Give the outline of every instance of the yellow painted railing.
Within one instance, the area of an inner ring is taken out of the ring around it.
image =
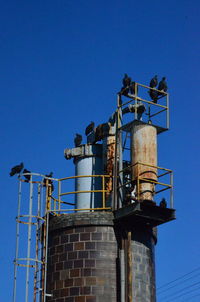
[[[156,176],[157,176],[158,179],[167,175],[169,175],[169,183],[162,182],[149,178],[144,177],[139,173],[139,169],[136,171],[138,172],[137,175],[133,176],[131,180],[117,187],[119,189],[126,186],[126,185],[132,183],[130,182],[135,182],[136,184],[136,192],[138,200],[140,196],[140,192],[139,190],[141,182],[146,182],[162,186],[163,188],[156,191],[155,189],[154,195],[155,194],[157,194],[169,189],[170,191],[170,208],[173,208],[173,172],[172,170],[161,167],[148,164],[147,163],[137,162],[136,164],[130,165],[119,172],[119,174],[124,172],[128,169],[133,169],[134,166],[141,165],[147,167],[153,168],[157,170],[158,171]],[[146,172],[144,171],[141,173],[143,174]]]
[[[51,206],[51,210],[55,212],[60,211],[64,212],[68,211],[72,211],[93,210],[91,211],[100,210],[109,210],[112,208],[106,206],[106,197],[110,192],[110,191],[106,189],[106,179],[110,178],[112,176],[108,175],[81,175],[77,176],[72,176],[58,179],[58,198],[55,198],[52,194],[51,197],[54,203],[52,208]],[[63,209],[61,205],[68,205],[75,206],[75,203],[64,201],[62,199],[63,196],[66,196],[75,194],[79,194],[80,193],[102,193],[102,207],[98,208],[94,208],[84,209],[86,208],[80,209],[73,209],[75,208],[69,209]],[[93,190],[67,191],[62,192],[63,182],[70,180],[77,179],[79,178],[101,178],[102,180],[102,188],[97,190]]]

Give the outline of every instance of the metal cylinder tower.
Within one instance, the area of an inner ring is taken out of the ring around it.
[[[157,181],[157,132],[156,128],[154,126],[146,124],[142,124],[139,122],[135,122],[132,128],[131,135],[131,154],[132,174],[133,180],[137,181],[139,178],[141,179],[138,190],[140,200],[153,200],[154,190],[155,186],[153,182]]]
[[[25,302],[156,302],[155,279],[155,265],[154,250],[157,239],[156,234],[157,226],[175,219],[175,212],[173,208],[172,183],[168,184],[166,179],[173,171],[157,166],[157,135],[168,129],[154,123],[154,117],[166,112],[168,126],[168,96],[166,92],[159,91],[159,97],[155,102],[146,100],[147,93],[145,97],[143,92],[139,98],[138,93],[144,88],[151,92],[151,87],[133,82],[130,90],[128,86],[124,87],[118,94],[117,109],[108,122],[92,128],[91,132],[87,134],[87,143],[75,142],[75,147],[64,151],[66,160],[73,158],[75,166],[75,176],[69,176],[62,178],[53,178],[48,175],[41,175],[30,173],[30,179],[24,179],[25,174],[20,177],[19,197],[17,223],[17,232],[15,266],[14,297],[13,302],[21,302],[17,289],[17,275],[18,267],[25,268],[26,279],[25,284]],[[23,225],[28,226],[27,247],[27,252],[24,257],[24,250],[19,250],[19,228]],[[29,193],[29,208],[25,214],[20,214],[22,201],[26,201]],[[165,194],[167,188],[171,193],[167,201],[162,194],[160,202],[157,197],[159,193]],[[21,183],[30,185],[30,190],[21,191]],[[160,104],[159,99],[167,97],[166,105]],[[71,189],[69,181],[75,182],[75,188]],[[34,280],[29,291],[30,280]],[[32,233],[32,225],[37,227]],[[130,100],[123,101],[122,96]],[[34,270],[30,278],[30,269]],[[30,248],[34,242],[35,248]],[[147,107],[149,112],[144,114]],[[163,177],[164,181],[159,179]]]

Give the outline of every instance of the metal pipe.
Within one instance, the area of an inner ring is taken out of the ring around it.
[[[45,244],[45,252],[44,267],[44,302],[46,302],[46,294],[47,278],[47,264],[48,248],[48,236],[49,230],[48,232],[49,228],[49,212],[47,212],[46,217],[46,236],[45,241],[46,239]]]
[[[104,207],[106,208],[88,208],[76,209],[72,208],[74,209],[66,209],[58,210],[54,210],[54,212],[66,212],[70,211],[69,212],[73,211],[77,212],[75,211],[86,211],[84,210],[91,211],[89,210],[93,211],[106,210],[110,210],[113,208],[109,207]]]
[[[127,282],[127,290],[128,298],[128,302],[132,302],[133,297],[132,288],[132,257],[131,240],[132,235],[131,231],[128,231],[127,236],[127,276],[128,274]]]
[[[159,111],[154,114],[149,114],[149,116],[150,118],[155,116],[167,110],[168,109],[163,109]]]
[[[125,302],[125,259],[124,250],[123,248],[119,250],[120,254],[120,278],[121,288],[120,286],[121,292],[121,301],[119,302]]]
[[[60,201],[61,193],[61,182],[59,179],[58,184],[58,198]],[[59,201],[58,206],[59,211],[61,207],[60,202]]]
[[[29,282],[30,260],[31,244],[31,238],[32,220],[32,213],[33,195],[33,189],[32,176],[31,174],[30,183],[30,188],[29,205],[29,218],[28,231],[28,235],[27,256],[27,261],[26,278],[26,290],[25,301],[28,302],[29,298],[28,296],[29,294]]]
[[[174,204],[173,191],[173,173],[171,173],[170,178],[171,185],[170,196],[170,207],[173,208],[174,208]]]
[[[39,246],[39,227],[40,221],[41,220],[37,219],[36,232],[36,241],[35,246],[36,258],[35,256],[36,262],[35,266],[34,279],[34,296],[33,301],[36,302],[37,298],[37,276],[39,268],[38,266],[38,262]],[[41,184],[38,184],[38,191],[37,208],[37,215],[39,218],[40,212],[40,207],[41,189]]]
[[[167,94],[166,103],[167,101],[167,110],[168,108],[167,113],[167,128],[169,129],[170,124],[169,117],[169,94]]]
[[[77,191],[73,191],[60,194],[60,196],[63,196],[72,194],[87,193],[98,193],[107,192],[107,190],[75,190]]]
[[[117,130],[116,128],[118,138],[117,145],[117,164],[116,162],[117,170],[117,176],[118,180],[117,182],[118,184],[118,181],[120,186],[123,182],[123,174],[122,172],[119,176],[118,171],[123,169],[123,160],[122,155],[123,157],[122,146],[122,133],[121,129],[122,123],[122,110],[120,106],[118,109],[118,119]],[[118,194],[117,204],[117,208],[120,208],[123,202],[123,189],[119,189]]]
[[[19,248],[19,223],[16,217],[16,244],[15,259],[14,264],[15,262],[14,269],[14,280],[13,297],[13,302],[17,301],[16,300],[16,295],[17,279],[17,263]],[[20,215],[21,201],[22,188],[22,184],[19,180],[18,198],[18,212],[17,217],[21,216]]]
[[[136,101],[138,100],[148,104],[154,105],[154,106],[163,108],[168,109],[168,108],[167,106],[152,102],[153,101],[149,101],[145,99],[141,98],[137,96],[133,97],[130,96],[131,100],[128,101],[123,103],[123,104],[119,106],[120,108],[125,106],[126,105],[131,103],[133,99],[134,100]]]
[[[105,191],[106,193],[105,186],[105,179],[106,178],[102,177],[102,196],[103,204],[103,208],[105,208]]]
[[[61,181],[71,179],[80,178],[95,177],[104,177],[102,176],[106,177],[110,177],[110,175],[98,174],[100,175],[79,175],[67,177],[58,179],[58,181]]]
[[[115,122],[116,127],[115,136],[115,150],[114,160],[113,177],[114,175],[113,184],[113,196],[112,201],[113,199],[112,205],[112,209],[115,210],[117,209],[117,194],[118,188],[117,190],[118,174],[118,170],[117,155],[118,137],[118,110],[117,108]],[[117,102],[117,106],[119,109],[120,103],[120,98],[118,94]]]

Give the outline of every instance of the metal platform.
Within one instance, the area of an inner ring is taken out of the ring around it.
[[[124,207],[114,211],[114,216],[116,221],[132,225],[139,225],[137,224],[147,225],[153,227],[155,227],[162,224],[176,219],[175,214],[175,209],[167,208],[163,208],[150,201],[144,201],[142,202],[136,202]]]
[[[136,125],[149,125],[154,126],[157,130],[157,134],[159,134],[168,130],[168,128],[164,128],[153,124],[151,123],[147,123],[139,120],[135,120],[133,121],[128,123],[122,126],[121,126],[120,130],[127,132],[130,132],[133,126]]]

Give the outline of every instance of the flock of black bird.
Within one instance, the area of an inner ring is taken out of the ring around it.
[[[9,176],[14,176],[14,175],[22,173],[25,179],[25,182],[29,182],[31,179],[31,171],[30,171],[23,167],[25,166],[24,165],[22,161],[19,165],[14,166],[11,170],[9,174],[11,175]],[[54,190],[53,181],[51,179],[47,179],[50,178],[54,177],[53,176],[53,172],[49,172],[51,173],[45,175],[47,178],[44,178],[43,183],[43,187],[46,187],[47,185],[47,180],[48,180],[48,186],[52,186],[51,187],[52,192]]]
[[[159,96],[163,96],[163,93],[161,92],[167,92],[168,86],[167,88],[166,77],[163,77],[161,81],[160,81],[158,85],[158,79],[156,74],[151,80],[149,86],[154,89],[150,89],[149,92],[149,94],[154,103],[157,103],[157,101],[159,97]],[[157,90],[154,90],[155,88]],[[158,90],[160,91],[157,91]]]
[[[157,103],[158,99],[163,96],[163,92],[167,92],[168,86],[167,88],[166,77],[163,77],[161,81],[158,84],[158,78],[156,74],[150,81],[149,85],[150,89],[148,92],[150,96],[150,97],[154,103]],[[124,77],[122,80],[123,87],[122,87],[120,92],[118,93],[121,95],[128,96],[129,92],[130,94],[134,94],[139,91],[135,91],[138,90],[138,86],[136,86],[134,81],[132,81],[131,77],[129,77],[125,72]]]
[[[95,124],[92,120],[89,125],[86,127],[85,131],[85,135],[87,136],[94,131],[95,127]],[[76,134],[76,135],[74,139],[74,141],[75,147],[79,147],[81,145],[82,141],[82,135],[77,133]]]
[[[167,92],[168,87],[167,86],[166,79],[164,76],[162,79],[158,84],[158,78],[156,74],[150,81],[149,85],[150,89],[148,92],[150,96],[154,103],[157,103],[158,99],[163,96],[163,92]],[[137,92],[138,86],[136,86],[134,81],[125,73],[123,78],[122,81],[123,87],[122,87],[120,92],[118,93],[121,95],[128,96],[129,93],[133,95]],[[102,124],[95,128],[95,124],[92,120],[89,125],[86,127],[85,131],[85,135],[87,136],[91,134],[94,130],[96,131],[95,136],[96,136],[96,140],[99,140],[103,135],[103,127],[107,126],[107,124]],[[29,182],[31,178],[31,173],[29,170],[25,169],[24,170],[24,166],[23,162],[13,167],[10,172],[10,176],[13,176],[17,174],[23,173],[25,178],[25,182]],[[48,182],[48,186],[51,186],[52,191],[54,190],[53,181],[49,178],[52,178],[53,174],[53,172],[49,172],[51,173],[44,176],[48,177],[43,179],[43,186],[46,187]],[[74,141],[75,147],[79,147],[81,145],[82,141],[82,135],[77,133],[74,139]],[[163,198],[160,203],[160,207],[164,208],[168,207],[165,199]]]
[[[136,82],[132,81],[131,77],[129,77],[125,72],[124,78],[122,80],[123,88],[122,86],[120,93],[118,93],[126,96],[128,96],[129,92],[131,94],[135,94],[136,91],[135,90],[136,86],[135,88],[135,83]]]
[[[150,81],[149,85],[150,89],[148,92],[151,98],[154,103],[157,103],[158,99],[163,96],[163,92],[167,92],[168,87],[167,86],[166,79],[164,76],[162,79],[158,84],[158,78],[156,74]],[[136,86],[135,82],[125,73],[123,78],[122,81],[123,86],[120,91],[119,94],[121,95],[128,96],[128,94],[132,94],[133,96],[137,91],[138,93],[138,86]],[[86,127],[85,131],[85,135],[87,136],[93,132],[95,129],[95,135],[98,141],[102,135],[102,131],[103,127],[105,128],[106,123],[102,124],[95,128],[95,124],[92,120],[89,125]],[[79,147],[82,143],[83,138],[81,134],[76,133],[76,135],[74,139],[74,143],[75,147]]]

